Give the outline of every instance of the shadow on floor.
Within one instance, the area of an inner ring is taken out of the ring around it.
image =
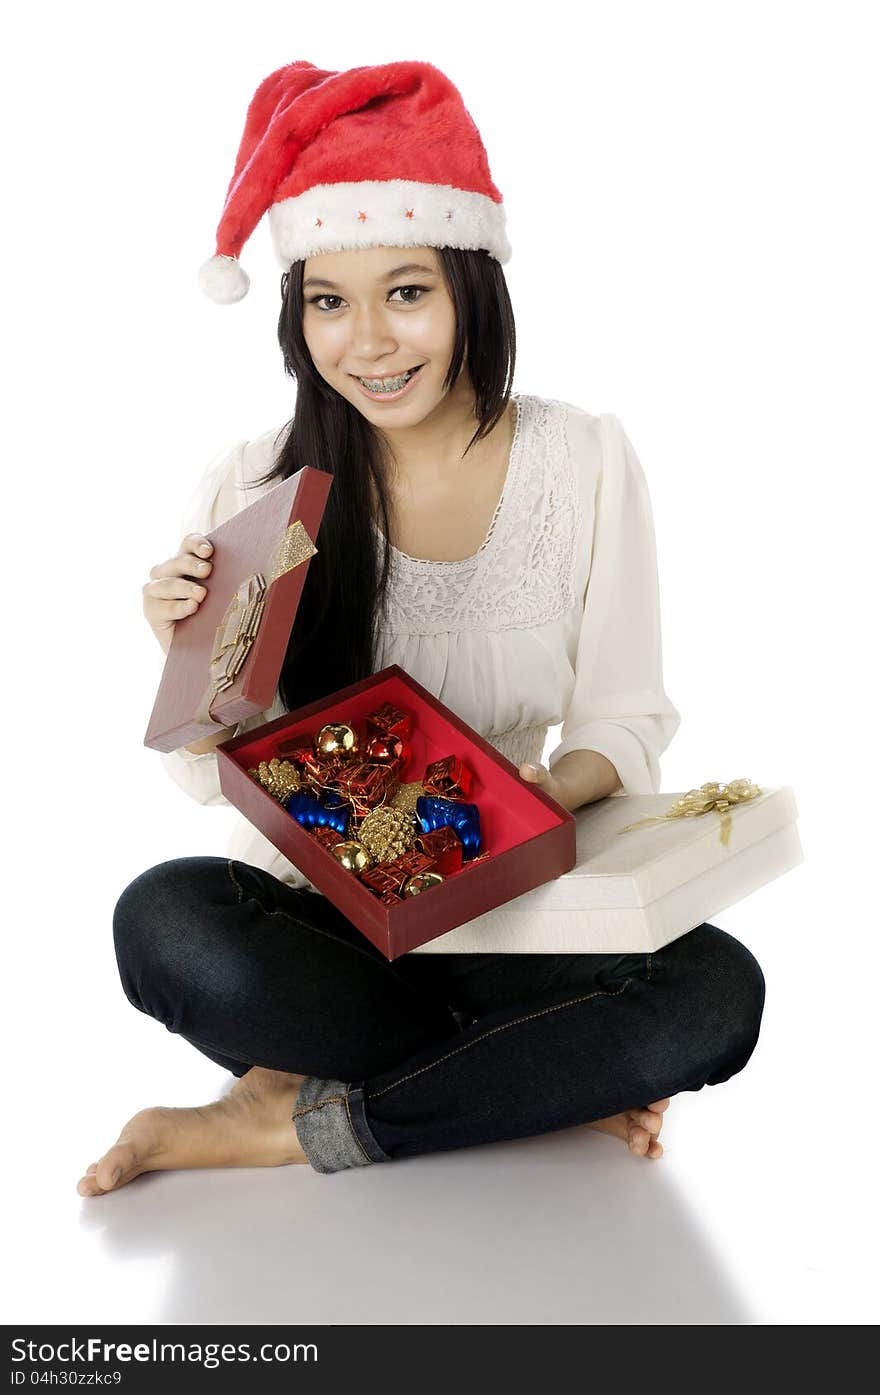
[[[756,1321],[731,1284],[664,1162],[632,1156],[620,1141],[584,1126],[547,1135],[322,1175],[304,1166],[149,1173],[82,1212],[83,1230],[97,1233],[109,1267],[152,1257],[170,1261],[171,1279],[154,1320],[161,1323],[478,1324],[747,1324]]]

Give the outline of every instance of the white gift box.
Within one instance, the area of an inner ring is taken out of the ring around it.
[[[414,949],[412,953],[636,953],[656,950],[738,902],[804,861],[796,825],[797,809],[791,787],[771,788],[728,811],[730,826],[726,846],[721,839],[721,816],[714,809],[696,816],[670,818],[621,833],[620,829],[649,815],[662,816],[681,795],[669,793],[612,796],[577,810],[577,863],[572,870]]]

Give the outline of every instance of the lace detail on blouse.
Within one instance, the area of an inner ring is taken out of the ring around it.
[[[506,480],[486,539],[476,553],[465,559],[446,561],[413,558],[392,546],[389,585],[382,627],[391,634],[432,635],[538,626],[552,621],[574,605],[575,543],[582,520],[582,511],[565,433],[565,403],[516,393],[517,419]]]

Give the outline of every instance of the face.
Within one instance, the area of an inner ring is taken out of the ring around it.
[[[319,375],[377,427],[404,428],[422,421],[447,395],[443,386],[452,356],[455,330],[455,307],[443,276],[441,260],[433,247],[378,247],[310,256],[305,262],[303,290],[303,334]],[[405,383],[402,379],[411,369],[418,369]]]

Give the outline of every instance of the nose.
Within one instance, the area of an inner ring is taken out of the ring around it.
[[[370,364],[395,352],[397,340],[387,332],[383,310],[364,306],[352,317],[351,344],[351,352],[353,361],[363,364]]]

